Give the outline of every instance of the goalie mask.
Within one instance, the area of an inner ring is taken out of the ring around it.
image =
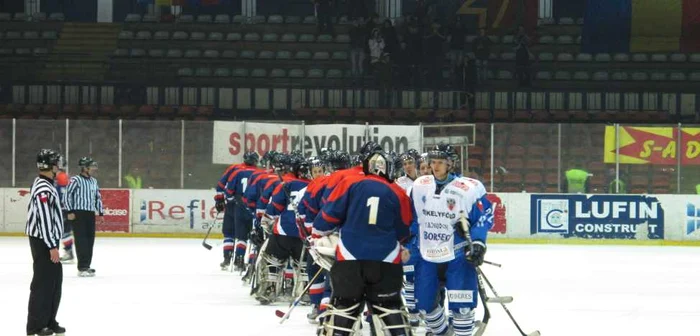
[[[382,152],[378,152],[368,156],[363,162],[363,172],[367,175],[376,175],[385,178],[388,182],[392,183],[394,180],[395,172],[393,159],[389,157],[389,154]]]

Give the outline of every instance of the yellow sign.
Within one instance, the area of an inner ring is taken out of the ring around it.
[[[678,164],[678,156],[680,152],[680,164],[685,165],[700,165],[700,128],[681,128],[680,137],[680,147],[679,149],[679,133],[677,127],[643,127],[621,126],[619,130],[619,162],[625,164],[643,164],[674,165]],[[615,126],[606,126],[605,134],[604,157],[604,163],[616,163],[616,155]]]

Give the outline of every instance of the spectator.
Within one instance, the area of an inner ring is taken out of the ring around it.
[[[589,189],[589,173],[582,169],[576,167],[582,166],[580,163],[576,164],[570,169],[565,172],[565,177],[563,189],[568,193],[587,193]]]
[[[458,19],[449,29],[448,35],[447,39],[449,43],[449,51],[448,55],[450,62],[450,67],[454,73],[459,73],[459,69],[464,63],[465,40],[466,34],[466,29],[462,25],[461,21]]]
[[[529,39],[526,34],[524,26],[520,25],[516,36],[515,37],[516,69],[516,79],[518,80],[519,86],[523,86],[527,87],[531,85],[530,70],[530,62]]]
[[[362,25],[361,19],[359,19],[354,21],[353,26],[349,32],[350,37],[351,53],[350,52],[351,59],[352,75],[356,78],[364,75],[365,47],[367,39],[367,33],[365,29]]]
[[[477,79],[478,83],[485,83],[487,79],[488,71],[488,62],[490,55],[492,42],[486,34],[486,30],[482,27],[479,31],[479,35],[473,42],[473,51],[475,56],[477,71]]]
[[[391,54],[395,53],[398,48],[398,36],[395,28],[390,20],[386,19],[381,29],[380,34],[382,35],[386,45],[384,51],[386,53],[391,55]]]
[[[616,175],[616,170],[613,168],[609,168],[607,175],[607,182],[608,180],[607,189],[608,194],[627,194],[626,184],[623,179],[622,173],[621,171],[618,179]]]
[[[326,33],[333,34],[332,16],[332,0],[314,0],[315,4],[318,28],[318,33]]]
[[[384,52],[385,42],[378,29],[374,29],[372,32],[372,37],[368,43],[370,52],[370,56],[371,64],[374,65],[382,61],[382,57]]]
[[[427,73],[427,81],[431,88],[437,88],[438,82],[442,75],[442,64],[444,55],[443,46],[445,39],[439,32],[440,26],[439,24],[433,23],[430,32],[424,39],[424,54],[425,58],[424,60]]]

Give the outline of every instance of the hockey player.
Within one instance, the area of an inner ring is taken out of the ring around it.
[[[419,160],[419,172],[420,176],[423,176],[432,174],[429,161],[428,158],[428,154],[426,153],[422,153]]]
[[[224,237],[223,251],[224,259],[220,266],[222,270],[229,267],[234,249],[236,218],[237,212],[241,212],[244,217],[243,206],[240,198],[242,193],[237,193],[231,188],[237,185],[229,183],[235,178],[237,172],[242,169],[248,171],[254,170],[259,158],[257,153],[248,151],[243,156],[243,163],[230,166],[223,174],[216,188],[217,194],[215,197],[217,211],[221,211],[225,209],[222,230]],[[239,198],[233,198],[234,194]],[[227,195],[230,191],[231,195]]]
[[[420,177],[414,183],[411,193],[412,202],[416,213],[420,255],[416,269],[416,292],[417,306],[426,322],[426,326],[436,335],[471,336],[474,328],[474,310],[477,305],[477,276],[476,267],[482,264],[486,250],[486,241],[487,233],[493,223],[491,204],[486,197],[486,191],[481,182],[470,178],[458,177],[450,172],[457,158],[454,148],[446,144],[438,144],[428,155],[433,174]],[[438,303],[439,290],[441,280],[445,282],[449,304],[449,309],[453,315],[451,324],[446,317],[444,309]],[[469,221],[469,235],[466,235],[460,223],[462,215]]]
[[[280,272],[290,257],[297,264],[301,262],[300,258],[302,254],[303,244],[301,238],[306,236],[297,223],[296,208],[301,198],[301,190],[307,187],[309,180],[304,177],[309,173],[309,168],[304,159],[298,155],[289,155],[286,164],[286,173],[282,177],[283,183],[279,183],[274,190],[272,196],[261,221],[261,225],[269,235],[264,251],[260,254],[256,268],[258,283],[258,287],[255,293],[256,299],[262,304],[268,304],[274,302],[280,290]],[[301,279],[296,279],[297,285]]]
[[[66,220],[66,197],[67,187],[71,178],[65,171],[65,159],[62,155],[59,159],[59,170],[54,181],[54,185],[57,191],[64,218],[64,232],[61,241],[63,246],[64,254],[60,259],[62,263],[70,264],[74,262],[73,243],[73,239],[71,221]]]
[[[336,171],[329,177],[322,198],[322,202],[325,203],[328,197],[335,187],[345,178],[349,176],[363,175],[363,161],[371,154],[383,150],[381,146],[375,142],[369,141],[363,145],[360,149],[357,159],[359,159],[359,163],[355,162],[357,164],[348,169]],[[353,160],[351,159],[351,165],[353,164]]]
[[[417,168],[416,166],[420,156],[416,150],[411,149],[406,152],[401,154],[400,159],[402,164],[404,175],[400,177],[395,182],[400,185],[406,191],[413,183],[418,176]]]
[[[252,174],[258,171],[257,165],[259,161],[259,155],[255,152],[248,152],[244,154],[244,165],[230,175],[226,185],[225,194],[227,202],[234,203],[235,214],[234,219],[234,226],[235,248],[233,253],[234,265],[235,270],[241,272],[245,269],[244,257],[247,249],[247,240],[252,227],[252,223],[253,217],[244,201],[243,196],[247,188]],[[227,267],[227,264],[221,267]]]
[[[310,228],[322,205],[322,198],[330,175],[325,175],[313,180],[306,189],[299,208],[304,217],[304,224],[306,228]],[[326,292],[328,297],[330,297],[330,292],[326,290],[331,288],[326,285],[326,277],[324,271],[313,283],[309,290],[310,301],[312,305],[312,311],[306,316],[310,323],[315,323],[318,316],[322,311],[321,304]],[[328,170],[334,172],[349,168],[350,156],[346,153],[342,151],[327,151],[321,155],[327,162]],[[307,268],[309,274],[316,274],[320,267],[309,257]]]
[[[353,336],[360,328],[362,307],[365,302],[372,314],[373,324],[383,335],[404,336],[412,335],[400,294],[403,280],[401,261],[401,242],[409,237],[409,225],[413,217],[409,199],[404,191],[393,182],[393,163],[386,153],[375,151],[366,155],[362,166],[365,175],[352,175],[342,180],[329,196],[320,214],[314,221],[313,238],[328,236],[338,231],[339,235],[336,251],[336,261],[330,272],[333,289],[332,298],[321,327],[321,336]]]

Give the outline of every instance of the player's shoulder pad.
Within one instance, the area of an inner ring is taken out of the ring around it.
[[[463,194],[471,193],[476,195],[479,197],[486,193],[485,188],[481,182],[475,179],[470,178],[466,177],[457,177],[448,185],[451,189]]]
[[[425,175],[417,178],[414,182],[413,184],[414,186],[427,185],[433,183],[434,183],[434,176],[431,174],[427,175]]]

